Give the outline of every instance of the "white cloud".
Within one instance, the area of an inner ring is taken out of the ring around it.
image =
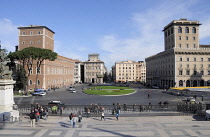
[[[15,50],[15,46],[18,45],[18,30],[17,28],[18,26],[14,24],[13,23],[11,20],[4,18],[2,19],[0,19],[0,39],[2,47],[2,48],[6,48],[9,52],[10,51],[14,52]]]
[[[193,11],[193,6],[197,6],[197,1],[185,1],[180,0],[176,1],[162,1],[162,3],[152,8],[143,11],[145,12],[133,13],[130,21],[132,25],[130,26],[136,35],[137,36],[131,36],[126,38],[122,38],[116,34],[112,34],[103,36],[99,41],[99,46],[102,50],[107,51],[106,55],[103,59],[106,65],[109,70],[113,64],[117,61],[122,61],[131,60],[135,61],[144,60],[145,58],[163,51],[164,49],[164,40],[162,31],[165,26],[173,20],[177,20],[181,18],[187,18],[190,20],[196,20],[194,16],[195,14]],[[204,24],[207,24],[200,29],[207,28],[201,31],[202,34],[201,39],[210,35],[209,27],[210,29],[210,20],[206,20]],[[199,16],[196,17],[199,19]]]

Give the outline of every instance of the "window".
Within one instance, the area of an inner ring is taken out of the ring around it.
[[[173,28],[171,28],[171,34],[173,34]]]
[[[190,75],[190,71],[188,69],[186,72],[186,75]]]
[[[40,80],[37,80],[37,85],[40,85]]]
[[[196,48],[196,44],[193,44],[193,48]]]
[[[168,35],[170,35],[170,30],[168,30]]]
[[[202,74],[200,75],[204,75],[204,71],[199,72]]]
[[[22,31],[22,35],[25,35],[27,33],[23,32]]]
[[[200,64],[200,67],[203,68],[203,64]]]
[[[189,33],[189,28],[187,27],[185,27],[185,33]]]
[[[189,68],[189,64],[187,64],[187,68]]]
[[[210,71],[209,70],[207,75],[210,75]]]
[[[195,71],[194,69],[193,75],[196,75],[197,73],[196,69]]]
[[[189,48],[189,44],[186,44],[186,48]]]
[[[194,61],[196,61],[196,58],[194,58]]]
[[[180,70],[179,73],[179,75],[182,75],[182,70]]]
[[[187,58],[187,61],[189,61],[189,58]]]
[[[179,36],[179,40],[181,40],[181,36]]]
[[[186,40],[188,40],[188,36],[186,36]]]
[[[33,35],[33,31],[30,31],[30,35]]]
[[[208,58],[209,63],[210,62],[210,58]]]
[[[40,41],[37,41],[37,44],[40,44]]]
[[[180,49],[182,46],[180,43],[179,45]]]
[[[25,43],[25,41],[23,41],[22,44],[23,46]]]
[[[33,84],[31,79],[30,81],[29,79],[29,85],[32,85]]]
[[[180,58],[180,61],[182,61],[182,58]]]
[[[30,44],[33,44],[33,41],[30,41]]]
[[[194,26],[192,29],[192,33],[196,33],[196,28]]]
[[[203,58],[201,58],[201,61],[203,61]]]
[[[38,31],[37,34],[41,34],[41,31]]]
[[[196,40],[196,37],[193,37],[193,40]]]
[[[167,32],[165,32],[165,37],[167,37]]]
[[[178,33],[182,33],[182,28],[180,27],[178,27]]]

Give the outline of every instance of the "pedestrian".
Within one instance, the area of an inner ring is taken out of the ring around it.
[[[73,113],[70,113],[69,118],[70,121],[70,125],[73,125],[72,116],[73,118]]]
[[[73,129],[76,125],[77,120],[78,122],[78,117],[77,119],[76,115],[73,115],[72,119],[73,123]]]
[[[35,127],[35,122],[36,118],[34,110],[33,109],[29,115],[31,128],[32,127]]]
[[[105,115],[103,111],[101,114],[101,121],[103,118],[105,122]]]
[[[88,107],[87,112],[87,119],[89,117],[90,113],[90,109]]]
[[[150,93],[148,93],[148,98],[150,98]]]
[[[59,108],[60,111],[60,115],[62,115],[63,107],[61,105]]]
[[[82,114],[79,110],[78,115],[78,122],[81,122],[82,118]]]
[[[118,122],[119,113],[116,113],[116,119]]]

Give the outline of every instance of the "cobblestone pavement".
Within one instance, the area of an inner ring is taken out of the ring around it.
[[[76,123],[76,127],[74,128],[70,126],[68,117],[51,116],[45,121],[42,119],[36,123],[36,127],[30,127],[29,119],[25,116],[21,116],[21,121],[13,123],[6,122],[4,123],[0,123],[0,137],[52,137],[50,136],[57,137],[117,137],[184,137],[188,136],[193,137],[210,137],[210,121],[204,121],[204,117],[186,116],[164,116],[142,117],[119,117],[119,121],[116,121],[115,117],[106,117],[106,121],[100,121],[100,117],[83,118],[81,123]]]

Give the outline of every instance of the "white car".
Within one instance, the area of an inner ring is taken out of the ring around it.
[[[39,96],[45,96],[46,94],[46,92],[41,92],[40,91]]]
[[[75,88],[69,88],[69,91],[71,91],[75,90]]]
[[[75,89],[70,92],[75,93],[76,93],[76,90]]]

